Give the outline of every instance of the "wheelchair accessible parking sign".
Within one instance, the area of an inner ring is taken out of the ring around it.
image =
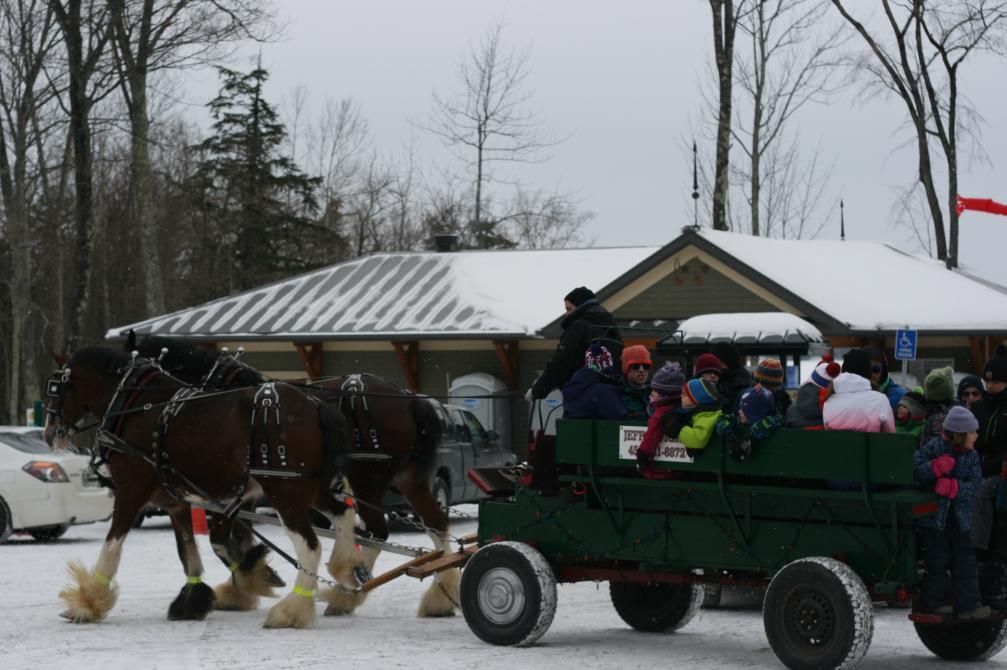
[[[915,360],[917,351],[917,330],[900,329],[896,331],[895,346],[895,358],[898,360]]]

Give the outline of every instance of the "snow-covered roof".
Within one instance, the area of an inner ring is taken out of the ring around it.
[[[337,339],[486,336],[531,336],[562,312],[562,296],[578,285],[599,289],[659,250],[659,246],[585,249],[383,253],[366,256],[187,309],[109,330],[105,338],[117,339],[130,329],[142,334],[221,340],[268,339]]]
[[[696,316],[685,320],[678,327],[679,332],[670,339],[674,342],[684,344],[703,344],[718,341],[727,341],[743,344],[800,344],[825,341],[822,334],[816,327],[797,316],[783,312],[752,312],[750,313],[721,313]]]
[[[875,241],[782,240],[704,229],[698,234],[713,245],[815,307],[848,326],[851,331],[890,331],[907,326],[920,330],[974,332],[1007,330],[1007,290],[957,271],[948,271],[941,262],[903,252],[888,243]]]

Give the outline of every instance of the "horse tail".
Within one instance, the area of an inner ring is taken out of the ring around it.
[[[333,477],[344,469],[348,455],[348,443],[346,437],[346,419],[336,406],[330,404],[318,403],[319,421],[322,432],[324,446],[323,477]]]
[[[412,407],[417,436],[416,445],[412,461],[417,466],[419,471],[429,476],[432,472],[436,459],[436,454],[441,435],[441,422],[434,407],[426,400],[421,398],[413,398]]]

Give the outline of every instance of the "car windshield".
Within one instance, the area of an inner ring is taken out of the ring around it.
[[[34,431],[22,434],[16,433],[0,432],[0,441],[22,452],[30,454],[52,454],[53,450],[43,441],[41,431]]]

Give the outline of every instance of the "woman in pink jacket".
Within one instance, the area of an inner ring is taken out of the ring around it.
[[[866,366],[861,363],[861,350],[851,350],[844,359],[842,373],[833,380],[834,394],[827,399],[823,408],[823,422],[826,430],[848,430],[862,432],[895,432],[895,421],[890,402],[884,393],[873,390],[869,376],[869,357],[866,357]]]

